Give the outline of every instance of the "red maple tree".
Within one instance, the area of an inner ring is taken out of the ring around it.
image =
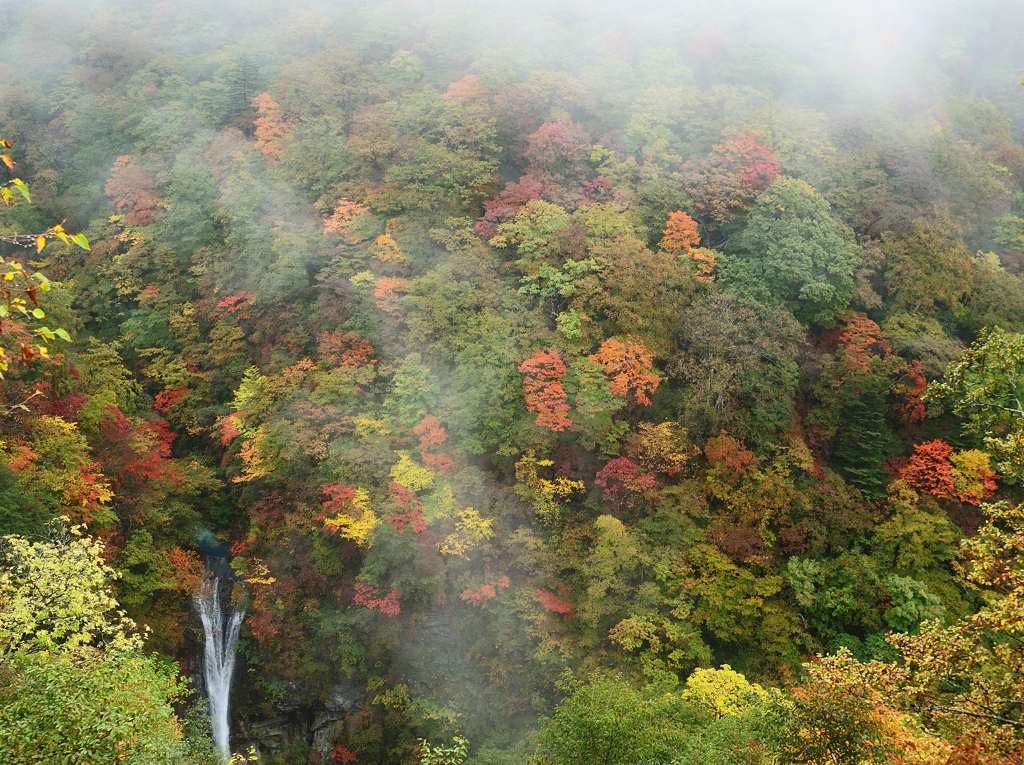
[[[379,589],[365,582],[355,582],[352,602],[370,609],[379,611],[388,616],[396,616],[400,614],[400,592],[394,588],[382,595]]]
[[[428,415],[413,428],[413,434],[419,438],[419,452],[424,465],[444,475],[452,469],[454,463],[450,456],[436,451],[447,443],[448,435],[446,429],[436,417]]]
[[[529,411],[537,414],[537,425],[558,432],[565,430],[573,424],[568,415],[570,410],[567,394],[562,382],[567,370],[566,366],[556,351],[540,351],[521,363],[518,369],[523,376],[523,383],[527,406]]]
[[[595,485],[602,490],[602,494],[606,500],[618,502],[626,498],[626,493],[641,495],[653,489],[657,484],[656,478],[642,469],[638,464],[626,457],[616,457],[611,460],[596,474]]]
[[[321,332],[317,337],[318,343],[317,348],[320,361],[333,366],[352,367],[359,367],[376,363],[374,356],[375,351],[371,343],[362,337],[351,333],[339,331]]]
[[[545,611],[562,615],[567,615],[572,613],[573,609],[573,604],[569,601],[543,588],[538,588],[535,593]]]

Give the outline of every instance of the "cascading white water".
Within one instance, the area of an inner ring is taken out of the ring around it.
[[[231,682],[235,661],[235,651],[245,610],[240,606],[231,610],[226,627],[224,623],[224,613],[220,605],[219,580],[215,575],[206,579],[194,599],[203,627],[205,636],[204,651],[204,671],[214,743],[224,762],[230,758],[229,732],[229,701]]]

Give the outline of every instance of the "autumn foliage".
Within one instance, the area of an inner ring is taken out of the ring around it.
[[[867,373],[870,369],[872,358],[887,356],[893,350],[884,338],[878,324],[863,314],[853,314],[845,317],[845,324],[838,336],[838,341],[843,350],[843,359],[848,369],[861,373]]]
[[[648,471],[662,473],[670,477],[676,477],[681,473],[691,458],[699,451],[689,444],[686,431],[673,422],[663,422],[658,424],[640,423],[637,432],[628,437],[626,444],[627,455]]]
[[[499,224],[512,218],[528,202],[535,199],[547,199],[557,195],[553,179],[545,174],[532,174],[526,173],[517,181],[508,183],[498,195],[484,202],[484,212],[475,226],[475,230],[482,238],[489,239],[497,232]]]
[[[573,604],[567,600],[546,589],[538,588],[535,592],[536,596],[542,607],[545,611],[561,615],[570,615],[573,611]]]
[[[243,319],[251,318],[252,312],[252,307],[255,302],[255,296],[249,292],[240,292],[228,295],[220,299],[216,304],[217,311]]]
[[[928,416],[923,396],[927,388],[927,382],[923,373],[923,366],[920,361],[914,360],[908,367],[903,379],[895,387],[894,391],[901,399],[897,406],[897,411],[900,418],[904,423],[913,424],[923,421]]]
[[[370,506],[368,493],[363,489],[340,483],[331,483],[320,487],[324,498],[321,511],[317,518],[326,532],[352,541],[361,545],[367,545],[370,534],[378,521]]]
[[[131,486],[139,482],[161,482],[178,480],[181,476],[181,470],[171,459],[171,446],[176,437],[164,420],[133,422],[115,406],[110,406],[100,427],[104,440],[104,447],[99,454],[104,471],[113,481],[118,491],[129,493]]]
[[[780,165],[772,152],[755,133],[745,132],[714,146],[710,155],[701,161],[693,163],[690,168],[690,188],[703,221],[718,225],[722,224],[734,213],[749,206],[760,191],[769,187],[778,175]]]
[[[345,764],[356,763],[358,760],[358,756],[344,745],[339,743],[335,747],[332,754],[332,759],[334,763]]]
[[[161,414],[166,414],[178,404],[188,397],[189,393],[188,388],[182,386],[163,390],[154,397],[154,409]]]
[[[287,122],[284,118],[279,104],[269,94],[264,92],[253,98],[252,103],[257,112],[257,116],[254,122],[255,148],[266,157],[277,160],[281,155],[282,148],[281,143],[289,128]]]
[[[523,384],[528,411],[537,414],[537,425],[558,432],[566,430],[573,423],[569,417],[570,408],[567,394],[562,382],[568,369],[556,351],[540,351],[520,364],[519,371],[523,377]]]
[[[326,233],[349,236],[351,225],[360,217],[368,213],[369,209],[364,205],[346,198],[341,198],[337,202],[330,216],[324,221],[323,228]]]
[[[421,502],[415,493],[400,483],[392,481],[389,486],[389,493],[394,506],[394,511],[386,514],[385,519],[392,527],[399,531],[409,529],[418,535],[426,531],[427,523]]]
[[[105,191],[118,213],[124,216],[124,223],[133,226],[143,226],[152,222],[160,209],[161,199],[155,190],[155,183],[148,173],[128,155],[123,155],[116,158],[110,177],[105,186]]]
[[[487,582],[475,588],[467,588],[460,593],[460,599],[465,602],[478,608],[482,607],[490,600],[494,599],[497,595],[498,590],[510,587],[510,581],[509,577],[503,575],[492,581]]]
[[[718,469],[724,477],[730,480],[736,480],[755,464],[754,454],[739,440],[724,432],[720,433],[706,441],[704,449],[705,456],[713,468]]]
[[[401,277],[385,276],[377,279],[373,292],[374,303],[381,310],[393,314],[400,312],[402,295],[408,290],[409,280]]]
[[[317,3],[315,12],[260,2],[235,31],[226,16],[192,24],[187,4],[98,2],[125,8],[122,50],[111,49],[108,12],[98,32],[45,22],[59,2],[16,3],[0,24],[28,59],[0,65],[0,121],[19,141],[0,140],[0,720],[8,718],[36,655],[3,654],[10,588],[32,582],[11,573],[11,535],[42,540],[65,517],[102,541],[119,607],[148,629],[146,651],[177,659],[193,675],[203,635],[190,597],[211,568],[245,608],[231,719],[236,746],[257,745],[273,762],[539,762],[938,765],[1020,765],[1024,725],[1021,593],[1007,584],[1021,567],[1024,469],[1024,109],[1010,108],[1013,25],[960,24],[954,61],[937,49],[909,72],[971,73],[965,94],[924,86],[894,112],[885,87],[863,99],[835,97],[836,66],[815,68],[780,41],[828,47],[801,28],[759,45],[753,1],[748,28],[713,29],[721,14],[611,24],[605,8],[549,9],[518,31],[507,24],[538,9],[475,3]],[[0,760],[75,761],[4,739],[43,728],[54,704],[43,703],[36,721],[0,727]],[[152,761],[178,762],[194,751],[181,739]],[[146,46],[146,23],[166,38]]]
[[[723,164],[735,171],[744,186],[753,191],[759,191],[765,189],[772,184],[779,172],[779,163],[770,148],[764,144],[756,134],[749,132],[743,132],[731,139],[713,147],[712,152]]]
[[[235,439],[241,435],[240,422],[240,417],[236,413],[219,418],[218,422],[220,434],[219,439],[222,446],[226,446],[233,442]]]
[[[687,254],[691,249],[699,244],[700,238],[699,224],[687,212],[675,211],[670,212],[664,228],[663,236],[660,245],[661,249],[667,252],[675,254]]]
[[[369,609],[378,611],[387,616],[397,616],[401,612],[399,591],[393,588],[383,595],[378,588],[364,582],[356,582],[352,599],[353,603]]]
[[[654,476],[646,472],[637,464],[626,457],[618,457],[611,460],[596,474],[595,485],[600,488],[605,499],[614,502],[619,502],[630,499],[628,495],[643,495],[656,487],[657,482]]]
[[[175,588],[184,593],[193,594],[198,592],[203,578],[203,563],[196,552],[175,547],[168,552],[168,560],[174,573]]]
[[[444,446],[448,439],[447,431],[436,417],[428,415],[413,428],[413,434],[419,438],[419,450],[421,459],[427,467],[443,475],[451,471],[454,463],[450,455],[438,451]]]
[[[927,493],[939,499],[953,500],[972,505],[979,505],[996,490],[996,473],[990,468],[988,454],[975,450],[957,453],[951,445],[939,439],[916,445],[914,453],[898,475],[913,488]]]
[[[716,253],[713,249],[698,247],[688,251],[684,257],[692,264],[694,279],[699,282],[704,283],[710,283],[716,280],[715,274],[718,261]]]
[[[647,406],[651,403],[650,395],[656,391],[661,381],[660,377],[653,369],[653,354],[645,348],[641,342],[631,339],[610,338],[603,341],[597,353],[588,357],[602,366],[608,378],[611,392],[624,398],[631,396],[636,404]]]
[[[317,339],[318,356],[321,362],[334,366],[349,367],[355,368],[375,364],[374,348],[366,339],[355,334],[341,331],[321,332]]]
[[[556,174],[573,174],[579,171],[582,165],[587,159],[590,142],[585,130],[573,122],[549,121],[543,124],[527,138],[526,158],[532,166],[539,167]]]
[[[482,97],[483,91],[479,77],[475,74],[469,73],[458,80],[451,83],[446,91],[444,95],[445,100],[463,101],[467,101]]]

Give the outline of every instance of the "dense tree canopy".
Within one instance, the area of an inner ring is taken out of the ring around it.
[[[212,763],[195,597],[210,566],[246,598],[230,707],[234,751],[257,750],[264,765],[352,763],[455,765],[868,765],[1011,765],[1024,754],[1021,549],[1024,455],[1024,109],[1018,38],[1024,14],[1014,3],[915,0],[884,11],[791,1],[665,4],[332,2],[41,0],[0,9],[0,505],[0,762]]]
[[[747,297],[766,303],[777,303],[787,307],[801,320],[819,326],[831,326],[848,305],[854,284],[853,276],[861,259],[851,231],[832,217],[828,202],[804,181],[781,176],[758,197],[743,230],[728,240],[726,247],[727,257],[719,264],[723,285]]]

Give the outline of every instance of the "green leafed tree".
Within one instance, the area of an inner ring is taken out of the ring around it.
[[[781,176],[760,195],[743,230],[726,242],[726,255],[720,264],[721,281],[730,289],[751,299],[786,306],[800,320],[821,326],[830,326],[847,307],[854,287],[854,273],[861,260],[860,251],[849,228],[834,218],[827,202],[807,182]]]
[[[949,367],[943,379],[932,384],[926,394],[928,398],[948,404],[956,415],[964,419],[964,427],[968,434],[980,439],[996,457],[996,465],[1003,478],[1018,482],[1024,478],[1024,369],[1024,335],[1006,332],[998,328],[982,331],[976,342],[965,352],[960,360]]]

